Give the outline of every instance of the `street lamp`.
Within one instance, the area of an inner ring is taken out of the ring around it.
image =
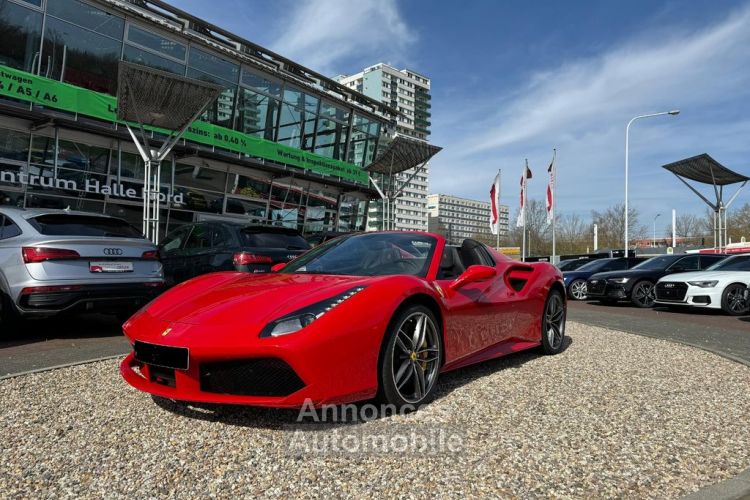
[[[629,150],[629,134],[630,126],[637,120],[645,118],[667,115],[675,116],[679,114],[681,110],[673,110],[669,111],[642,115],[633,118],[629,121],[626,127],[625,150],[625,212],[624,221],[625,225],[624,230],[624,250],[626,258],[629,254],[628,250],[629,246],[628,223],[628,194]]]
[[[653,221],[653,234],[652,247],[656,247],[655,238],[656,240],[656,219],[662,214],[658,213],[657,213]]]

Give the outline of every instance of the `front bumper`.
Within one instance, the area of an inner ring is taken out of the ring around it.
[[[275,338],[258,338],[260,328],[229,325],[200,325],[161,321],[141,311],[124,325],[126,334],[133,345],[138,342],[170,348],[188,349],[187,369],[174,369],[137,360],[133,351],[121,363],[120,372],[127,383],[139,390],[170,399],[192,402],[230,404],[285,408],[298,408],[310,403],[314,405],[347,403],[372,398],[378,389],[377,372],[379,349],[385,327],[375,319],[364,319],[359,324],[350,323],[346,329],[324,316],[299,332]]]
[[[160,294],[164,289],[164,284],[161,280],[142,283],[99,284],[41,284],[37,286],[26,287],[21,290],[17,300],[17,307],[20,313],[25,316],[46,316],[64,312],[95,311],[109,312],[114,311],[128,311],[133,312]]]
[[[624,285],[610,283],[605,280],[587,280],[587,299],[605,299],[620,300],[627,299],[630,293],[630,289],[626,289]]]
[[[656,287],[656,304],[674,306],[685,306],[715,309],[721,309],[721,300],[723,291],[723,287],[706,288],[697,287],[680,282],[659,282]],[[675,290],[679,290],[676,292],[666,292],[666,290]]]

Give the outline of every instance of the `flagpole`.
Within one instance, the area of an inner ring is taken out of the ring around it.
[[[500,194],[499,189],[496,194],[496,198],[495,202],[497,211],[496,244],[496,250],[499,251],[500,245]],[[502,185],[501,174],[501,169],[498,169],[498,177],[500,180],[500,186]]]
[[[526,158],[525,163],[525,168],[523,174],[523,196],[522,219],[522,262],[525,262],[526,254],[526,209],[528,204],[527,195],[527,185],[528,177],[527,179],[528,167],[528,161]]]
[[[556,264],[556,236],[555,232],[556,214],[556,201],[557,197],[556,188],[556,183],[557,179],[556,172],[556,148],[553,148],[552,173],[552,233],[552,264]]]

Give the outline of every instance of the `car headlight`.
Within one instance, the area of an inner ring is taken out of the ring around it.
[[[266,325],[260,333],[260,337],[276,337],[289,334],[294,333],[304,328],[346,300],[363,290],[365,286],[358,286],[349,289],[328,299],[313,304],[277,319]]]
[[[612,278],[607,280],[608,282],[618,284],[623,284],[627,283],[630,279],[631,278],[624,277],[621,277],[617,278]]]
[[[718,281],[714,280],[710,281],[688,281],[688,284],[694,286],[702,288],[711,288],[715,287],[718,283]]]

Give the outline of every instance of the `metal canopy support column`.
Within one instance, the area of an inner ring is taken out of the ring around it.
[[[208,83],[144,66],[126,62],[119,62],[117,119],[126,124],[127,129],[144,162],[143,215],[143,230],[145,237],[158,244],[159,240],[161,170],[160,165],[190,126],[223,91],[221,86]],[[145,127],[170,131],[158,149],[152,148]],[[140,134],[140,141],[133,128],[130,124],[137,124]]]
[[[734,172],[725,167],[708,155],[706,153],[662,166],[671,172],[694,193],[712,209],[714,222],[713,226],[714,240],[713,248],[719,251],[724,249],[728,243],[727,220],[727,210],[750,179],[750,177]],[[685,180],[687,179],[713,186],[715,201],[711,201]],[[724,187],[728,185],[742,183],[726,204],[724,202]]]

